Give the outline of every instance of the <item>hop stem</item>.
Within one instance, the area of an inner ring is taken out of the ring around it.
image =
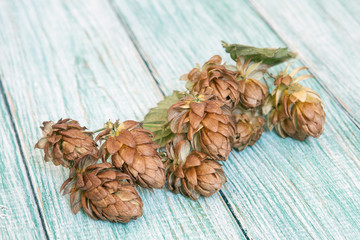
[[[147,127],[151,127],[149,128],[154,127],[158,127],[164,125],[162,124],[150,124],[142,123],[142,126],[146,128]]]
[[[101,132],[102,131],[106,129],[107,128],[103,128],[93,131],[93,133]]]

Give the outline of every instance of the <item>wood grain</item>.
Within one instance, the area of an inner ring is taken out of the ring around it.
[[[358,47],[360,43],[360,34],[358,30],[360,27],[360,1],[341,1],[337,0],[325,1],[313,1],[309,0],[299,1],[291,1],[281,0],[275,1],[255,0],[251,2],[257,10],[270,25],[271,27],[291,49],[299,51],[299,58],[307,65],[311,67],[312,71],[318,76],[318,80],[343,104],[344,108],[352,114],[358,123],[360,122],[360,98],[359,94],[355,94],[354,89],[360,89],[360,82],[358,79],[358,69],[360,69],[360,48]]]
[[[217,195],[213,197],[194,202],[164,190],[151,191],[138,189],[145,205],[143,218],[126,225],[91,220],[82,212],[75,216],[69,211],[69,196],[61,197],[58,190],[67,173],[64,169],[43,163],[41,152],[32,148],[41,134],[38,127],[43,120],[56,120],[62,117],[70,117],[78,120],[92,129],[101,128],[103,123],[109,119],[134,119],[141,120],[148,109],[153,106],[162,98],[149,71],[110,7],[106,2],[98,0],[90,1],[59,1],[55,0],[25,1],[1,1],[0,28],[0,42],[1,52],[0,65],[4,87],[25,157],[30,166],[29,170],[36,180],[33,184],[38,186],[42,201],[45,217],[48,227],[47,232],[50,238],[71,239],[119,239],[150,239],[189,238],[244,239],[243,234],[225,205]],[[1,236],[16,234],[17,227],[9,225]],[[42,229],[37,223],[32,237],[40,236]],[[18,174],[25,177],[22,169]],[[14,182],[20,189],[21,183]],[[18,227],[25,227],[22,222]],[[27,219],[36,218],[29,215]],[[6,149],[7,155],[11,149]],[[10,161],[11,156],[5,158]]]
[[[229,180],[223,192],[235,214],[245,228],[248,237],[258,239],[354,239],[360,235],[360,206],[358,200],[360,196],[360,162],[359,157],[360,135],[359,130],[335,99],[325,91],[317,81],[309,80],[304,84],[316,90],[323,98],[326,106],[327,120],[324,134],[318,139],[309,139],[304,142],[299,142],[289,139],[281,139],[273,133],[266,133],[256,145],[240,153],[234,151],[229,159],[224,165]],[[166,1],[141,1],[129,3],[127,1],[115,0],[112,3],[138,43],[138,47],[151,64],[161,87],[168,95],[174,88],[183,89],[183,83],[177,80],[180,75],[190,70],[197,62],[202,63],[215,54],[225,55],[220,44],[221,40],[265,47],[279,47],[285,45],[269,26],[246,1],[178,1],[170,3]],[[296,60],[293,67],[300,66]],[[302,49],[294,49],[301,54]],[[279,67],[272,70],[278,71]]]
[[[34,195],[31,191],[32,187],[25,165],[22,158],[18,144],[16,140],[15,135],[11,121],[5,102],[3,94],[1,92],[0,101],[0,114],[3,118],[0,122],[0,177],[0,235],[2,239],[13,239],[17,238],[21,239],[28,238],[36,239],[45,238],[46,236],[42,222],[43,213],[39,211],[40,209]]]

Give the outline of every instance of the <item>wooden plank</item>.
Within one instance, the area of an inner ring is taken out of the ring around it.
[[[275,1],[257,0],[251,2],[257,10],[271,26],[273,29],[291,49],[299,50],[299,56],[317,75],[322,84],[327,86],[329,91],[336,96],[344,106],[356,119],[359,124],[360,118],[360,98],[359,94],[348,94],[354,93],[354,89],[360,88],[360,83],[357,72],[360,67],[360,52],[359,43],[360,35],[359,31],[360,27],[360,2],[355,0],[351,1],[342,1],[338,0],[324,1],[313,1],[309,0],[301,1],[291,1],[281,0]]]
[[[2,93],[1,92],[0,101],[0,114],[2,121],[0,121],[0,177],[0,231],[2,239],[15,239],[16,237],[20,239],[29,238],[38,239],[47,237],[44,230],[41,226],[43,226],[39,211],[40,209],[35,200],[35,197],[30,190],[31,188],[26,169],[16,140],[14,131]]]
[[[359,130],[332,97],[313,79],[304,83],[319,92],[326,104],[327,121],[324,134],[318,139],[308,139],[304,143],[289,139],[282,139],[274,133],[266,133],[256,145],[239,153],[233,151],[228,161],[224,165],[229,180],[222,194],[229,200],[231,207],[250,238],[261,239],[354,239],[360,235],[360,206],[358,200],[360,196],[360,162],[359,157],[360,135]],[[202,63],[215,54],[226,56],[220,45],[221,40],[266,47],[279,47],[285,45],[279,38],[246,1],[194,1],[186,0],[173,2],[163,1],[150,1],[132,2],[113,0],[113,4],[120,18],[132,33],[145,59],[148,59],[150,68],[155,72],[161,88],[168,94],[175,88],[182,89],[184,83],[177,80],[179,76],[191,69],[196,62]],[[294,67],[299,66],[299,62],[295,61]]]
[[[91,220],[81,211],[76,217],[70,212],[69,196],[61,197],[58,192],[61,184],[67,176],[67,172],[63,169],[44,163],[41,152],[32,148],[41,135],[39,127],[41,121],[49,119],[57,120],[61,117],[69,117],[80,120],[81,124],[85,124],[91,129],[101,128],[103,123],[109,119],[136,119],[141,120],[148,109],[156,104],[161,98],[145,65],[110,7],[103,1],[69,1],[48,0],[34,1],[9,1],[1,1],[0,27],[2,30],[0,34],[1,57],[0,64],[4,85],[11,107],[11,112],[16,124],[25,155],[31,167],[30,171],[35,175],[41,197],[48,226],[50,238],[81,239],[93,238],[98,239],[141,239],[152,238],[156,239],[187,238],[244,239],[243,235],[226,207],[218,196],[194,202],[164,190],[151,191],[139,189],[145,205],[143,218],[125,225]],[[37,226],[39,232],[41,227]]]

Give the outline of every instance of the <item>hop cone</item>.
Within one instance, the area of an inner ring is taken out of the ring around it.
[[[245,62],[243,58],[238,58],[236,66],[234,69],[236,75],[235,76],[239,84],[240,100],[241,105],[246,108],[255,108],[263,105],[268,94],[268,89],[266,85],[260,81],[262,78],[268,67],[268,66],[260,62],[256,63],[251,62],[251,58]],[[231,66],[228,67],[231,69]]]
[[[96,164],[88,166],[88,163],[84,163],[83,167],[77,168],[78,169],[73,168],[70,172],[70,177],[62,185],[61,190],[64,194],[71,193],[70,198],[71,210],[76,214],[82,207],[86,214],[93,219],[98,220],[127,223],[131,220],[142,216],[142,210],[143,204],[140,197],[132,185],[131,179],[129,175],[120,171],[119,169],[115,168],[109,163]]]
[[[243,150],[248,146],[252,146],[259,140],[261,136],[264,131],[265,120],[263,116],[259,115],[254,111],[246,111],[238,109],[235,109],[232,114],[233,119],[235,123],[235,136],[232,140],[232,146],[239,151]]]
[[[112,164],[116,167],[121,169],[130,175],[134,182],[145,188],[162,188],[165,183],[165,170],[161,159],[157,151],[158,145],[151,140],[152,133],[149,131],[142,128],[138,122],[128,120],[120,124],[119,125],[118,121],[113,124],[108,122],[105,130],[98,135],[96,139],[105,140],[100,149],[100,154],[104,162],[110,155],[112,160]]]
[[[165,163],[167,166],[167,186],[172,192],[177,193],[181,192],[185,196],[190,198],[193,200],[197,200],[201,195],[207,197],[208,197],[219,191],[226,181],[226,178],[223,169],[219,163],[203,153],[195,151],[191,151],[190,143],[189,142],[184,134],[180,134],[175,137],[173,141],[168,143],[166,147],[167,159]]]
[[[313,90],[299,84],[298,82],[312,76],[308,75],[304,75],[294,78],[298,71],[307,68],[303,67],[295,69],[290,73],[287,73],[288,66],[285,71],[276,76],[274,84],[277,86],[274,90],[272,94],[267,100],[267,102],[263,109],[265,114],[270,113],[268,117],[268,126],[270,130],[275,127],[276,130],[279,135],[284,138],[288,136],[301,141],[305,140],[308,136],[319,137],[322,133],[324,129],[325,119],[325,113],[323,107],[323,103],[319,95]]]
[[[54,165],[61,165],[65,167],[70,167],[77,161],[86,156],[92,156],[93,160],[97,159],[98,151],[97,146],[92,137],[92,133],[85,131],[86,127],[81,127],[78,122],[70,119],[60,119],[56,124],[51,121],[47,121],[43,122],[43,126],[41,128],[44,136],[36,143],[35,148],[43,149],[45,156],[44,158],[46,162],[52,161]]]
[[[178,102],[172,105],[168,110],[168,120],[170,123],[170,128],[173,133],[187,133],[187,137],[192,143],[194,149],[201,151],[207,154],[211,157],[218,160],[226,160],[231,149],[230,138],[233,137],[235,132],[234,125],[227,112],[228,110],[222,101],[214,100],[210,100],[211,95],[200,95],[196,97],[189,96],[182,99]]]
[[[187,74],[182,76],[181,79],[187,81],[187,87],[192,94],[212,94],[216,100],[222,101],[228,106],[233,109],[239,101],[239,97],[238,84],[234,76],[234,72],[227,69],[224,65],[220,65],[222,60],[220,56],[215,55],[200,68],[199,66],[193,69]]]

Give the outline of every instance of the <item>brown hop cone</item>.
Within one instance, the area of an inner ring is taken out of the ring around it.
[[[82,168],[73,168],[70,173],[70,177],[62,184],[61,190],[64,195],[71,192],[70,199],[71,208],[74,214],[77,214],[80,209],[83,208],[86,214],[93,219],[98,220],[127,223],[131,220],[142,216],[142,210],[143,204],[141,199],[137,192],[133,187],[131,179],[129,175],[120,171],[119,169],[115,168],[109,163],[94,164],[89,166],[86,162]]]
[[[323,103],[319,95],[313,90],[299,84],[298,82],[312,76],[310,75],[304,75],[294,78],[294,77],[301,69],[308,69],[304,67],[297,68],[288,74],[288,66],[284,72],[280,72],[278,76],[276,76],[274,84],[277,86],[274,90],[272,94],[267,100],[267,102],[263,109],[265,114],[270,113],[268,117],[268,126],[270,130],[274,127],[279,135],[284,138],[288,136],[301,141],[305,140],[308,136],[319,137],[322,133],[324,129],[325,119],[325,113],[323,107]]]
[[[225,104],[231,108],[234,108],[239,101],[239,97],[238,84],[234,76],[234,72],[228,69],[223,65],[221,64],[222,60],[220,56],[215,55],[200,68],[199,66],[191,70],[189,73],[182,76],[181,79],[187,81],[187,87],[189,91],[193,94],[212,94],[216,100],[219,100],[225,102]]]
[[[173,141],[168,143],[166,147],[167,158],[165,163],[167,167],[167,186],[172,192],[177,193],[181,192],[185,196],[190,198],[193,200],[197,200],[201,195],[207,197],[208,197],[219,191],[226,182],[226,178],[223,170],[220,164],[205,154],[197,151],[191,151],[190,143],[189,142],[184,134],[180,134],[175,137]]]
[[[204,152],[213,158],[222,161],[226,160],[231,150],[230,138],[234,137],[235,131],[235,127],[227,112],[228,112],[228,108],[222,101],[216,100],[209,100],[213,97],[210,95],[199,95],[196,97],[189,96],[182,99],[178,102],[172,105],[168,110],[168,119],[171,131],[175,133],[187,133],[187,137],[192,143],[193,147],[195,150]]]
[[[243,150],[248,146],[252,146],[259,140],[261,136],[264,131],[265,120],[263,116],[259,115],[256,111],[248,111],[237,108],[232,112],[232,117],[235,123],[235,136],[232,140],[232,146],[239,151]]]
[[[149,131],[142,128],[140,123],[129,120],[119,124],[117,120],[114,124],[109,121],[106,125],[106,129],[99,134],[96,139],[104,140],[104,142],[100,148],[100,154],[105,162],[111,155],[112,164],[116,167],[123,170],[130,175],[134,182],[145,188],[162,188],[165,183],[165,170],[161,159],[157,151],[158,145],[151,140],[152,133]]]
[[[251,62],[251,58],[245,62],[243,58],[238,58],[236,66],[228,66],[229,69],[233,69],[236,75],[235,76],[239,84],[240,100],[241,105],[246,108],[255,108],[263,105],[268,94],[268,89],[267,84],[260,82],[269,66],[261,63],[262,62],[255,63]]]
[[[85,156],[91,156],[95,159],[98,159],[98,151],[97,146],[92,136],[92,133],[85,131],[86,127],[81,127],[77,121],[69,119],[60,119],[56,124],[51,121],[47,121],[43,122],[43,127],[41,127],[44,136],[36,143],[35,148],[43,149],[45,155],[44,160],[47,162],[52,161],[54,165],[61,165],[65,167],[71,167],[74,162]]]

